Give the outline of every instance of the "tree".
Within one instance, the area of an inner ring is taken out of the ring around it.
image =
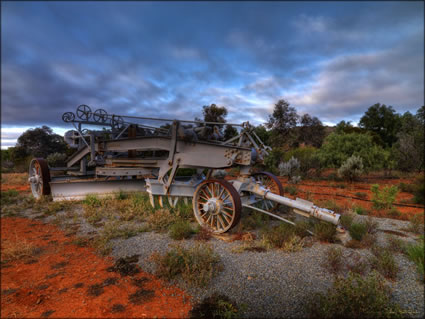
[[[378,169],[384,166],[384,160],[386,152],[382,147],[374,143],[372,137],[367,134],[359,134],[355,133],[345,134],[346,133],[338,134],[334,132],[327,136],[323,144],[318,153],[318,156],[323,165],[327,167],[334,167],[338,168],[350,157],[354,155],[361,157],[365,169]]]
[[[316,117],[312,117],[308,114],[304,114],[300,120],[301,127],[299,129],[299,141],[307,145],[311,145],[315,147],[321,147],[322,143],[325,136],[325,129],[321,121]]]
[[[42,157],[46,158],[49,154],[54,153],[63,153],[67,150],[67,145],[64,141],[63,137],[59,135],[54,133],[50,127],[46,126],[42,126],[41,128],[29,129],[22,134],[18,139],[17,144],[14,151],[22,155],[30,155],[34,157]]]
[[[274,130],[283,136],[288,135],[290,129],[295,127],[298,121],[298,116],[294,107],[291,107],[289,103],[283,99],[280,99],[275,105],[272,115],[269,116],[269,120],[266,124],[267,128]]]
[[[204,121],[207,122],[213,122],[226,123],[225,117],[227,116],[228,112],[226,108],[227,107],[222,106],[222,107],[216,105],[216,104],[212,104],[209,106],[203,106],[203,111]]]
[[[379,135],[384,145],[391,147],[393,143],[397,140],[397,134],[400,128],[401,124],[400,116],[395,111],[392,106],[388,106],[388,107],[384,104],[376,103],[368,109],[360,120],[359,126],[376,133]]]
[[[230,125],[226,125],[224,132],[224,139],[225,141],[229,139],[238,135],[238,133],[237,129]]]
[[[424,135],[424,127],[423,114],[423,107],[418,110],[416,115],[412,115],[410,112],[405,112],[401,117],[401,125],[399,133],[397,135],[397,142],[393,144],[392,151],[394,157],[397,163],[397,168],[404,171],[421,170],[424,166],[424,150],[425,146]]]
[[[289,141],[292,139],[295,132],[293,130],[296,126],[299,118],[294,107],[291,107],[288,102],[281,98],[275,105],[272,115],[269,116],[269,119],[265,126],[271,130],[271,137],[270,141],[273,146],[280,146],[286,143],[291,144]]]
[[[271,131],[268,131],[265,126],[261,125],[254,127],[254,131],[255,133],[265,145],[269,145],[270,141]]]

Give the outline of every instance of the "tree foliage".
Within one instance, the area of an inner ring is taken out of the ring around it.
[[[225,141],[229,139],[238,135],[238,133],[237,129],[230,125],[226,125],[224,132],[224,139]]]
[[[350,157],[354,155],[361,157],[365,169],[380,169],[383,165],[383,155],[386,151],[382,147],[374,144],[371,135],[354,133],[346,134],[337,134],[335,132],[326,137],[324,143],[318,153],[318,155],[323,165],[327,167],[339,167]]]
[[[304,143],[306,145],[310,145],[315,147],[319,147],[322,145],[325,134],[325,129],[321,121],[316,117],[312,117],[308,114],[304,114],[300,119],[300,123],[301,125],[299,129],[299,135],[298,139],[300,143]]]
[[[294,107],[291,107],[289,103],[283,99],[281,99],[275,104],[273,112],[269,117],[268,121],[266,124],[267,128],[272,129],[272,143],[276,145],[282,145],[289,136],[291,129],[295,128],[297,124],[299,118]]]
[[[391,147],[395,143],[397,139],[397,133],[400,128],[401,124],[401,120],[399,114],[396,113],[392,106],[388,106],[388,107],[384,104],[377,103],[372,106],[371,105],[360,120],[359,126],[373,132],[377,133],[380,137],[384,145]]]
[[[15,159],[23,158],[29,155],[33,157],[41,157],[46,158],[49,154],[54,153],[64,153],[67,149],[67,145],[64,141],[62,136],[54,133],[50,127],[46,126],[43,126],[40,128],[29,129],[22,134],[18,139],[16,146],[13,151]]]
[[[215,105],[217,104],[212,104],[209,106],[203,106],[203,111],[204,121],[209,122],[227,123],[226,122],[225,117],[227,116],[228,112],[226,107],[222,106],[222,107]]]

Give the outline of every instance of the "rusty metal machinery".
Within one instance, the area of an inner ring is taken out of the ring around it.
[[[66,168],[49,168],[45,160],[39,158],[32,160],[29,171],[29,179],[33,195],[37,198],[51,193],[53,200],[82,199],[88,194],[103,196],[120,191],[146,191],[153,206],[167,204],[174,208],[180,199],[186,202],[192,200],[194,215],[199,224],[215,233],[223,233],[231,229],[239,222],[242,208],[248,208],[274,217],[288,223],[294,224],[275,211],[280,204],[289,207],[296,213],[305,217],[312,217],[332,223],[339,226],[339,215],[329,210],[317,207],[311,202],[300,199],[293,200],[283,196],[283,188],[280,182],[273,174],[266,172],[254,173],[252,168],[254,164],[261,163],[270,150],[255,133],[252,126],[247,122],[241,124],[225,123],[237,128],[238,134],[230,139],[224,140],[220,130],[222,123],[154,118],[108,114],[104,109],[98,109],[93,112],[89,106],[80,104],[75,113],[67,112],[62,115],[63,121],[72,125],[75,129],[65,133],[65,141],[77,151],[67,159]],[[232,167],[240,167],[240,175],[231,181],[213,177],[216,173]],[[195,173],[190,176],[178,176],[178,170],[190,168]]]

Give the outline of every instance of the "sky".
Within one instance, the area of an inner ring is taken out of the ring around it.
[[[62,121],[62,113],[74,111],[79,104],[88,104],[93,110],[102,108],[114,114],[191,120],[202,115],[202,106],[214,103],[228,108],[227,122],[249,122],[256,125],[266,122],[276,102],[283,97],[301,115],[307,113],[318,118],[328,126],[343,120],[357,123],[368,107],[378,102],[393,106],[398,113],[415,112],[424,104],[424,2],[140,2],[7,2],[1,1],[1,148],[15,145],[17,137],[27,129],[47,124],[60,134],[73,127]]]

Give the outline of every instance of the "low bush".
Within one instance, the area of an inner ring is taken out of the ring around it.
[[[393,256],[393,254],[389,249],[381,247],[375,245],[371,248],[374,255],[370,259],[370,263],[373,269],[377,270],[380,273],[385,277],[391,279],[395,279],[399,270],[399,269]]]
[[[342,207],[334,200],[327,200],[323,201],[320,201],[319,206],[322,207],[326,208],[335,212],[336,213],[342,214],[344,211],[343,207]]]
[[[338,273],[341,269],[343,265],[343,253],[341,248],[339,247],[329,247],[326,253],[325,265],[324,263],[325,268],[329,269],[333,273]]]
[[[288,193],[293,196],[297,194],[298,192],[298,190],[296,186],[290,185],[289,186],[285,186],[284,189],[284,193]]]
[[[16,238],[17,239],[12,241],[10,240],[2,240],[1,245],[1,263],[4,263],[21,259],[26,258],[33,256],[37,248],[32,244],[24,239],[20,239]]]
[[[19,192],[13,189],[9,189],[11,190],[3,191],[1,193],[1,206],[15,204],[19,201]]]
[[[310,313],[312,317],[323,318],[373,318],[380,317],[384,318],[391,317],[397,318],[402,317],[402,309],[396,304],[392,303],[391,298],[391,290],[377,273],[373,272],[364,278],[360,275],[355,273],[349,272],[348,277],[338,277],[334,282],[333,286],[325,293],[319,293],[315,295],[309,305]]]
[[[240,227],[241,227],[240,231],[247,230],[249,230],[248,231],[262,228],[269,219],[268,215],[253,211],[254,212],[250,212],[250,214],[241,219],[240,223]]]
[[[205,298],[200,302],[194,305],[192,309],[189,314],[189,318],[198,318],[219,319],[223,318],[228,319],[234,319],[241,318],[241,314],[242,310],[237,306],[236,302],[225,295],[215,292],[210,296]]]
[[[357,206],[355,207],[354,208],[354,212],[359,215],[367,215],[368,213],[368,211],[362,207],[361,206]]]
[[[286,162],[281,162],[278,167],[279,168],[279,172],[281,176],[287,176],[289,182],[294,184],[298,183],[301,179],[299,170],[300,170],[300,164],[299,160],[293,157],[292,157]]]
[[[424,231],[424,213],[420,213],[422,214],[416,214],[412,216],[409,220],[410,221],[408,229],[408,231],[418,234]]]
[[[336,233],[336,229],[335,225],[325,222],[319,222],[315,224],[314,229],[314,233],[317,238],[321,241],[333,243],[335,240]]]
[[[409,193],[413,193],[414,191],[414,185],[412,184],[407,184],[402,182],[398,184],[398,189],[399,187],[400,191]]]
[[[163,232],[167,231],[169,226],[175,222],[176,222],[176,215],[172,214],[169,209],[159,209],[147,216],[146,220],[151,227],[152,230],[159,232]]]
[[[367,229],[365,224],[363,223],[352,223],[352,224],[349,229],[350,236],[354,239],[360,241],[362,240],[363,236],[367,233]]]
[[[360,198],[362,199],[366,199],[367,197],[367,193],[363,192],[357,192],[356,191],[355,196]]]
[[[387,244],[387,248],[391,251],[395,253],[400,253],[405,251],[405,245],[404,241],[396,237],[391,235],[387,235],[386,238]]]
[[[176,245],[163,255],[155,253],[151,256],[151,260],[155,263],[156,267],[155,275],[168,280],[178,277],[180,277],[188,283],[195,286],[203,287],[207,286],[211,279],[221,271],[222,267],[220,257],[214,252],[212,247],[204,244],[198,245],[188,249]]]
[[[401,212],[395,207],[393,207],[388,210],[387,215],[388,216],[392,218],[400,217],[401,216]]]
[[[398,192],[398,190],[397,186],[386,186],[381,189],[380,188],[378,184],[373,184],[371,187],[371,191],[373,194],[371,199],[373,203],[374,208],[381,209],[388,209],[392,208],[392,205],[394,202]]]
[[[263,246],[265,247],[272,248],[270,247],[281,249],[288,252],[293,252],[301,250],[303,248],[303,244],[300,236],[296,235],[298,231],[295,226],[285,223],[280,224],[280,225],[262,230],[262,238]]]
[[[411,244],[407,247],[406,252],[409,259],[413,261],[416,265],[419,273],[421,277],[421,280],[425,281],[424,270],[424,264],[425,266],[424,257],[424,237],[422,236],[419,243],[417,244]]]
[[[94,195],[88,194],[90,195],[86,195],[85,199],[83,200],[83,204],[87,205],[91,207],[100,207],[102,205],[102,201],[95,195]]]
[[[172,239],[176,240],[180,240],[188,238],[194,233],[194,231],[191,225],[188,221],[184,220],[179,220],[169,226],[169,234]]]
[[[361,157],[354,155],[353,155],[347,159],[341,166],[338,170],[338,175],[345,179],[350,181],[351,183],[363,174],[363,161]]]
[[[415,180],[414,189],[414,201],[419,204],[425,204],[425,178],[424,174],[420,174],[418,178]]]
[[[342,226],[346,229],[350,229],[351,226],[353,222],[353,215],[349,214],[345,214],[340,217],[340,222],[341,226]]]

